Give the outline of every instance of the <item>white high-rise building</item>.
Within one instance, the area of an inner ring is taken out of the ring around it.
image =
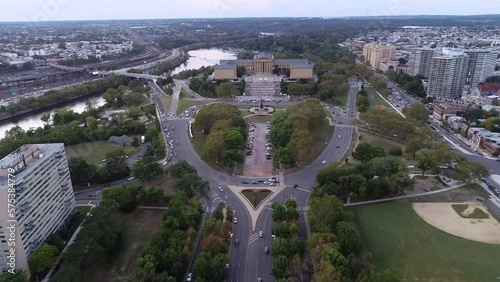
[[[75,210],[75,200],[71,182],[64,144],[34,144],[24,145],[4,158],[0,160],[0,220],[0,239],[1,243],[0,266],[3,272],[12,268],[12,249],[15,250],[15,269],[28,270],[28,261],[33,253],[44,241],[51,234],[57,231],[68,221]],[[8,205],[10,199],[12,206]]]
[[[420,75],[426,78],[429,77],[431,61],[435,53],[435,50],[430,48],[417,48],[410,51],[408,74],[413,76]]]
[[[427,96],[431,97],[451,99],[460,99],[466,81],[469,59],[467,55],[463,51],[447,49],[443,49],[442,55],[432,58],[430,67],[427,92]]]
[[[469,58],[468,69],[468,73],[469,83],[472,89],[478,86],[480,82],[484,82],[486,79],[494,74],[497,58],[497,53],[487,50],[465,50],[465,52]]]

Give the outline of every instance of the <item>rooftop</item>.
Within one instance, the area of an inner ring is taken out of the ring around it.
[[[26,168],[36,167],[42,160],[44,156],[51,155],[62,147],[64,153],[64,145],[61,143],[54,143],[50,144],[27,144],[22,146],[0,160],[0,189],[4,189],[8,187],[8,179],[20,179],[26,171]],[[15,178],[8,176],[10,175],[15,175]]]
[[[491,92],[498,92],[500,89],[500,83],[496,83],[480,82],[478,85],[478,89],[482,92],[484,91]]]
[[[274,56],[272,54],[266,53],[259,53],[254,56],[254,60],[259,59],[265,58],[268,59],[272,59],[270,60],[274,59]]]

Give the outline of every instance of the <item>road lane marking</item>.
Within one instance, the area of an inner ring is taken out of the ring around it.
[[[249,245],[254,242],[258,240],[259,239],[258,234],[259,233],[255,233],[253,234],[249,237],[249,241],[248,243]]]

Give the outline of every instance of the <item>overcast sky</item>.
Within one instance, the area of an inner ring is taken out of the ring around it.
[[[177,18],[209,18],[232,17],[319,17],[369,16],[392,15],[470,15],[500,13],[500,0],[0,0],[0,21],[24,21],[120,19]]]

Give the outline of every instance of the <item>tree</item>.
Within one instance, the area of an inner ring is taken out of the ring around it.
[[[3,273],[0,277],[0,282],[27,282],[29,281],[27,276],[25,272],[23,270],[17,269],[16,269],[14,273],[8,272],[7,271]]]
[[[185,161],[183,160],[184,161],[180,161],[176,162],[170,166],[168,171],[171,177],[175,179],[180,178],[184,175],[189,174],[196,174],[196,169]]]
[[[387,269],[383,269],[366,276],[359,280],[361,282],[397,282],[401,281],[397,278],[397,275],[395,271]]]
[[[322,259],[319,265],[319,269],[313,276],[312,282],[338,282],[342,281],[342,277],[341,272],[337,270],[333,264],[326,259]]]
[[[282,255],[276,257],[273,263],[271,271],[272,275],[278,280],[283,279],[287,279],[289,276],[288,269],[288,265],[289,261],[287,257]]]
[[[486,79],[486,82],[491,83],[500,83],[500,76],[496,75],[498,76],[491,76]]]
[[[274,159],[277,163],[285,165],[292,166],[295,164],[295,160],[293,156],[293,155],[288,148],[284,147],[279,147],[276,151],[275,156],[274,154]]]
[[[380,147],[376,146],[372,146],[371,144],[367,143],[361,143],[356,147],[353,157],[357,160],[363,162],[367,162],[375,158],[385,156],[385,154],[384,150]]]
[[[362,239],[358,229],[357,228],[354,223],[345,221],[341,221],[338,225],[337,238],[340,245],[340,250],[345,257],[353,252],[356,256],[360,253],[363,247]]]
[[[132,175],[142,180],[150,180],[161,177],[162,176],[164,171],[162,167],[159,163],[155,162],[147,163],[146,164],[142,162],[136,162],[133,167],[132,170]]]
[[[64,42],[59,42],[58,47],[60,49],[66,49],[67,47],[66,48],[66,43]]]
[[[99,183],[100,181],[97,168],[95,165],[87,163],[86,161],[79,157],[77,158],[73,158],[69,159],[68,163],[71,179],[74,184],[85,185],[89,183]]]
[[[457,173],[457,177],[461,180],[468,183],[472,183],[472,182],[480,180],[482,178],[486,177],[490,174],[489,173],[488,169],[481,164],[480,163],[464,160],[463,161],[459,161],[457,167],[455,168],[463,173]]]
[[[243,135],[239,129],[237,128],[233,128],[228,130],[225,134],[225,139],[224,139],[226,146],[227,144],[228,149],[240,150],[244,148],[245,144],[245,140]]]
[[[226,150],[222,152],[221,161],[224,166],[231,168],[233,167],[242,165],[244,162],[244,160],[239,150]]]
[[[122,187],[112,187],[106,189],[102,191],[103,197],[106,201],[116,202],[119,208],[123,212],[130,212],[134,210],[139,204],[137,200],[135,195],[130,192],[135,191],[131,189],[125,189]]]
[[[415,153],[415,157],[417,161],[416,167],[422,170],[422,175],[426,175],[425,174],[426,171],[431,170],[435,171],[439,168],[438,163],[435,152],[433,150],[427,149],[421,149]]]
[[[29,266],[32,271],[36,273],[42,273],[48,269],[53,266],[57,258],[58,252],[59,254],[57,247],[51,245],[47,243],[45,243],[35,251],[32,255],[29,262]]]
[[[482,125],[484,128],[490,131],[495,132],[500,132],[500,118],[496,117],[490,117],[486,119],[486,120]]]
[[[272,218],[274,222],[277,222],[286,220],[287,216],[287,211],[286,207],[280,204],[276,203],[273,204]]]
[[[403,113],[409,118],[410,118],[414,119],[423,123],[427,122],[430,112],[423,103],[415,103],[408,107],[404,107],[403,109]]]
[[[346,212],[342,203],[336,196],[332,195],[328,195],[323,197],[312,197],[310,201],[310,208],[307,215],[313,232],[318,232],[318,230],[332,232],[337,222],[343,220],[346,216]]]
[[[223,82],[216,88],[217,97],[222,98],[230,98],[233,94],[235,92],[235,88],[233,84],[230,82]]]
[[[399,147],[393,147],[389,150],[388,154],[391,156],[398,156],[398,157],[403,155],[403,150]]]
[[[134,135],[133,140],[131,144],[133,147],[139,147],[140,145],[139,139],[136,135],[135,137]]]
[[[370,105],[370,103],[367,97],[362,95],[358,95],[356,103],[357,109],[359,112],[363,113],[367,111]]]

